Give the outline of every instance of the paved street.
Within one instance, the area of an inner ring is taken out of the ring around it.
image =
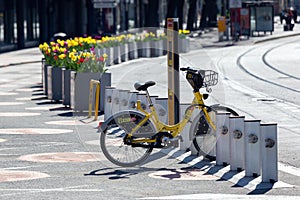
[[[277,83],[298,91],[282,90],[278,93],[277,85],[269,85],[246,74],[243,69],[267,80],[272,75],[260,62],[262,55],[266,53],[265,60],[277,69],[299,78],[295,70],[299,48],[293,40],[300,40],[297,36],[275,41],[259,43],[264,39],[300,33],[300,28],[296,25],[295,32],[282,32],[282,26],[276,25],[274,34],[254,38],[248,41],[244,40],[230,47],[218,48],[229,44],[229,42],[216,43],[216,32],[211,32],[197,38],[192,38],[192,52],[181,55],[181,65],[189,65],[217,70],[220,74],[220,84],[213,89],[213,94],[207,103],[220,103],[228,105],[246,117],[278,122],[279,132],[279,182],[274,185],[260,183],[260,179],[244,178],[243,173],[231,172],[226,168],[219,168],[208,162],[177,149],[168,149],[161,151],[155,151],[148,161],[143,166],[134,168],[120,168],[110,163],[102,154],[99,147],[99,137],[96,128],[98,122],[92,122],[84,116],[79,116],[60,104],[49,100],[43,94],[41,80],[41,56],[37,48],[0,54],[0,188],[0,199],[154,199],[281,199],[300,199],[300,192],[299,131],[299,113],[300,107],[299,98],[289,98],[299,94],[298,80],[281,78]],[[113,84],[116,88],[133,90],[133,83],[137,81],[155,80],[158,85],[150,89],[151,94],[166,97],[167,88],[166,71],[166,57],[141,59],[113,66],[109,70],[112,74]],[[181,102],[190,101],[190,87],[181,77]],[[278,60],[282,51],[287,51],[288,46],[296,50],[287,55],[288,67],[281,69],[285,62]],[[271,102],[262,100],[271,97],[275,99]],[[254,196],[247,196],[251,194],[259,194]],[[259,66],[260,71],[254,67]],[[278,80],[273,77],[271,81]]]

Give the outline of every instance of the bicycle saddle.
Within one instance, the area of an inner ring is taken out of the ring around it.
[[[142,83],[138,82],[134,84],[135,89],[139,91],[146,91],[148,87],[153,86],[156,84],[154,81],[148,81],[144,83]]]

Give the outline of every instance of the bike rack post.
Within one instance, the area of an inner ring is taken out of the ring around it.
[[[278,151],[277,134],[277,124],[273,123],[269,124],[261,124],[261,142],[262,170],[262,182],[269,182],[273,183],[277,181],[278,181],[278,159],[277,155]]]
[[[92,115],[92,111],[93,97],[94,85],[96,85],[95,100],[95,113],[94,120],[97,120],[98,118],[99,104],[100,88],[100,82],[96,80],[91,79],[90,81],[90,85],[89,102],[89,112],[88,117],[90,118]]]
[[[121,110],[119,108],[120,100],[120,95],[119,97],[120,93],[120,90],[118,89],[114,89],[112,92],[112,108],[111,106],[112,114],[113,114]]]
[[[248,176],[258,177],[260,174],[261,170],[261,166],[260,141],[261,143],[260,136],[260,120],[245,120],[245,138],[244,136],[245,144],[245,175]]]
[[[150,96],[150,98],[154,106],[156,103],[156,98],[158,98],[158,96]]]
[[[131,110],[135,110],[136,109],[137,97],[138,92],[129,92],[128,101],[128,105],[127,109]]]
[[[244,116],[236,116],[232,117],[229,117],[229,123],[230,143],[230,170],[234,170],[239,172],[243,170],[245,167],[245,150],[244,129]]]
[[[130,90],[120,90],[119,93],[119,100],[120,98],[119,106],[119,110],[127,110],[128,108],[129,91]]]
[[[155,99],[155,103],[154,105],[158,113],[159,118],[161,122],[167,123],[168,117],[168,98],[157,98]]]
[[[182,140],[180,142],[180,150],[185,150],[189,148],[191,150],[191,154],[193,155],[197,155],[198,151],[193,147],[192,143],[192,139],[190,135],[190,131],[191,123],[187,123],[183,130],[182,129],[181,136]],[[185,114],[186,109],[190,106],[190,104],[186,104],[182,103],[184,104],[180,104],[180,116],[179,120],[182,120]],[[193,121],[194,117],[195,119],[196,112],[194,112],[190,120]]]
[[[230,113],[224,112],[220,113],[217,113],[216,118],[216,128],[217,126],[216,135],[217,140],[216,147],[216,163],[217,165],[226,166],[230,163],[230,145],[229,126],[229,119]]]
[[[142,93],[138,93],[137,96],[137,100],[140,100],[141,104],[141,108],[145,110],[149,111],[148,108],[148,102],[146,96],[146,94]]]
[[[108,119],[108,117],[112,115],[112,94],[114,89],[115,91],[115,88],[113,87],[106,87],[105,96],[105,100],[104,115],[104,120]]]

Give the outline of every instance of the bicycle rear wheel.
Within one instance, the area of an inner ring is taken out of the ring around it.
[[[201,155],[212,161],[216,159],[216,144],[217,140],[216,135],[216,131],[212,128],[209,125],[203,113],[202,112],[195,118],[194,122],[191,127],[192,133],[194,135],[193,144],[196,150],[198,151],[199,155]],[[212,109],[208,113],[210,117],[214,124],[216,124],[216,112],[220,111],[229,112],[231,116],[238,116],[238,113],[233,110],[230,108],[223,106],[213,106]]]
[[[145,117],[141,113],[134,111],[123,111],[115,115],[108,120],[106,127],[101,131],[100,140],[100,144],[102,151],[108,160],[117,165],[124,167],[132,167],[140,164],[148,158],[153,149],[152,144],[142,144],[146,147],[136,147],[124,143],[124,137],[133,130],[132,129]],[[134,134],[135,137],[149,137],[157,132],[156,131],[155,127],[149,119],[144,125],[137,130]]]

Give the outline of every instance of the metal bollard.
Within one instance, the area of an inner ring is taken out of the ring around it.
[[[198,151],[193,147],[192,143],[192,139],[190,135],[190,131],[191,123],[187,123],[187,124],[184,128],[181,133],[180,150],[187,150],[189,148],[191,150],[191,154],[193,155],[197,155]],[[185,114],[186,109],[191,105],[189,104],[180,104],[180,119],[178,120],[182,120]],[[190,120],[191,120],[192,122],[196,115],[196,112],[194,112]]]
[[[158,98],[158,96],[150,96],[150,98],[152,102],[153,105],[157,104],[156,103],[156,98]]]
[[[166,98],[157,98],[155,99],[155,103],[154,105],[158,114],[160,121],[164,122],[162,123],[167,123],[168,117],[168,99]]]
[[[261,145],[262,171],[262,182],[269,182],[273,183],[277,181],[278,181],[278,153],[277,132],[277,124],[272,123],[270,124],[261,124],[261,129],[260,127],[261,135]]]
[[[105,90],[105,99],[104,114],[104,120],[108,119],[108,116],[109,118],[112,114],[112,96],[113,90],[116,88],[112,87],[106,87]]]
[[[224,112],[222,113],[217,113],[216,118],[216,128],[217,126],[216,135],[217,140],[216,147],[216,164],[218,165],[227,166],[230,162],[230,145],[229,126],[229,119],[230,113]]]
[[[127,109],[131,110],[135,110],[136,109],[137,97],[138,92],[129,92],[128,101],[128,105]]]
[[[245,144],[245,175],[248,176],[258,177],[260,174],[261,170],[261,166],[260,141],[261,143],[260,136],[260,120],[245,120],[245,138],[244,136]]]
[[[112,92],[112,104],[111,111],[112,109],[112,114],[116,114],[115,113],[120,111],[119,106],[120,102],[120,98],[119,93],[120,95],[120,90],[118,89],[114,89]]]
[[[141,102],[141,108],[145,110],[149,111],[148,108],[148,102],[146,96],[146,94],[142,93],[138,93],[137,96],[137,100],[140,100]]]
[[[131,91],[127,90],[120,90],[119,93],[119,109],[120,111],[124,110],[128,110],[128,106],[129,92]]]
[[[237,117],[229,117],[229,123],[230,143],[230,170],[235,170],[239,172],[245,169],[245,149],[244,130],[244,116],[239,116]]]

